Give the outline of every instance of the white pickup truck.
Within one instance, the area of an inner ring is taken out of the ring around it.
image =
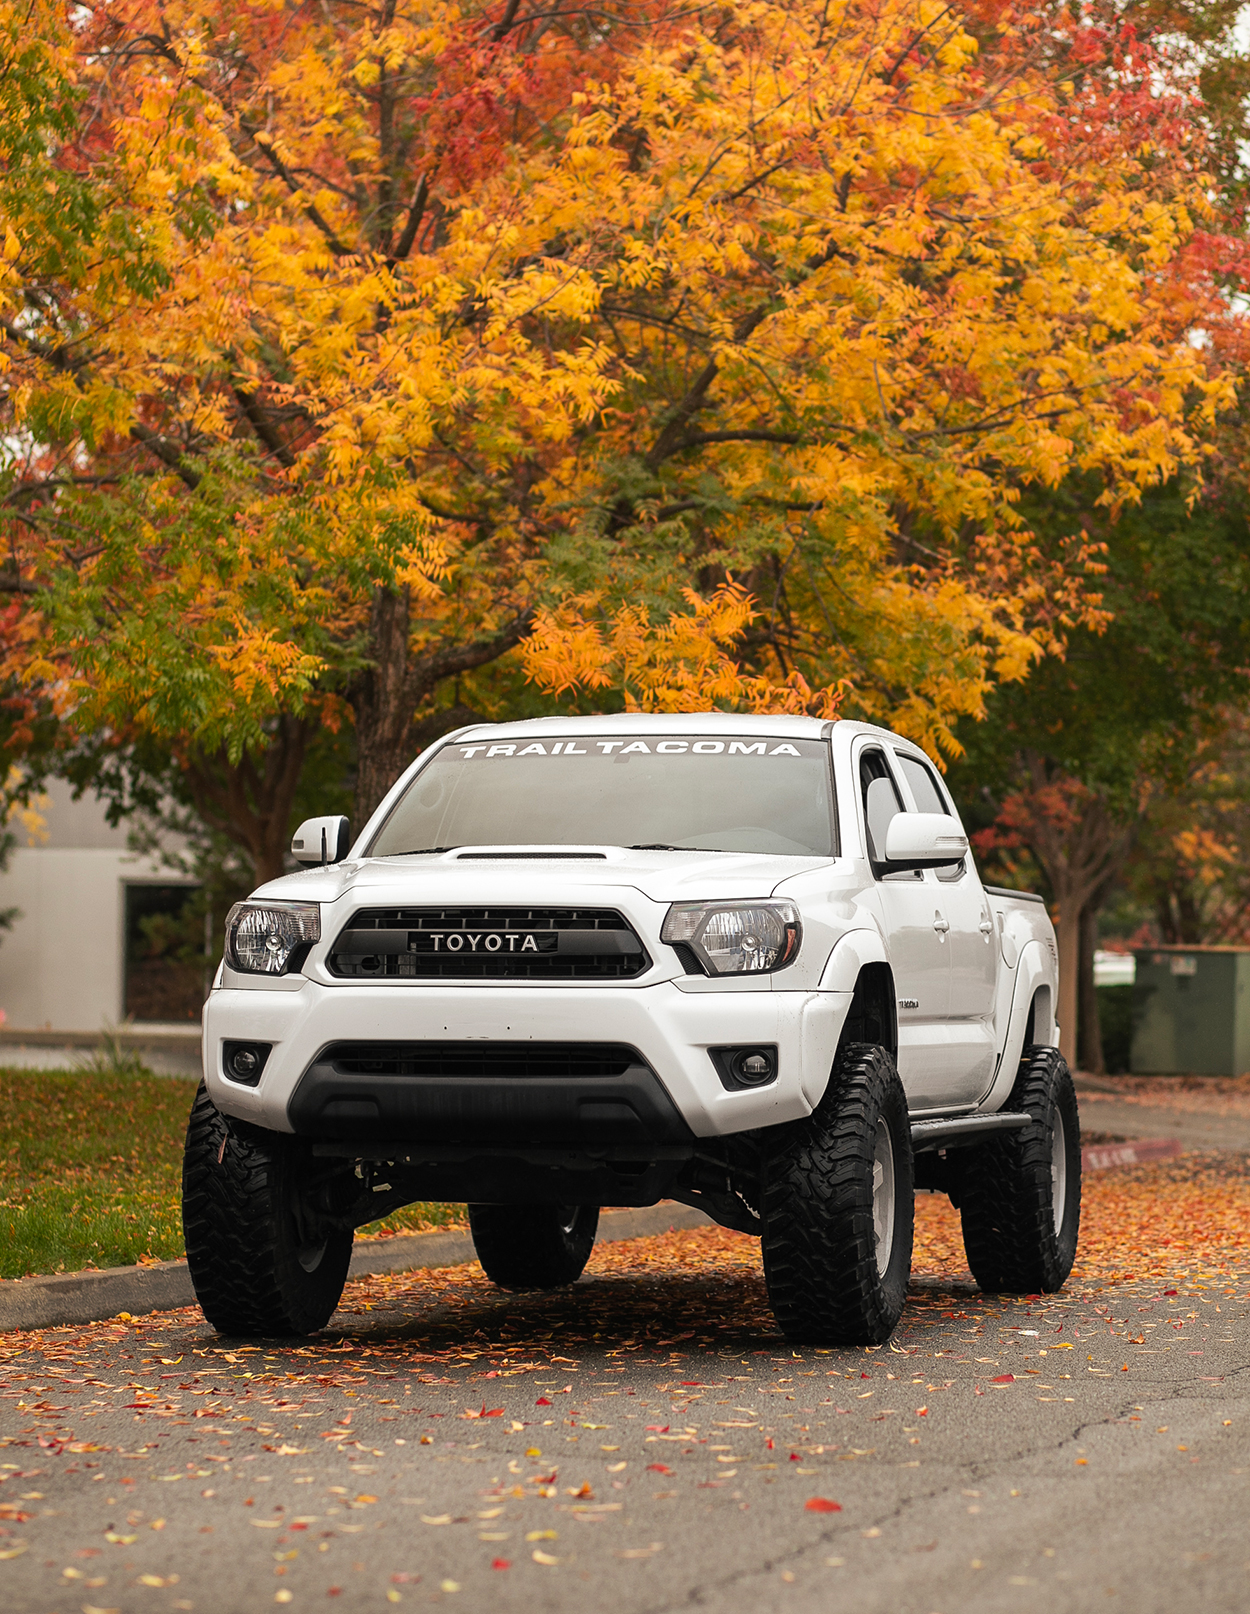
[[[910,1272],[915,1187],[945,1190],[960,1209],[969,1266],[992,1291],[1054,1291],[1074,1263],[1080,1208],[1079,1125],[1073,1083],[1056,1047],[1056,940],[1040,898],[983,887],[942,778],[915,744],[872,725],[801,718],[699,714],[544,719],[461,730],[423,752],[351,844],[345,818],[310,819],[292,841],[302,870],[265,885],[228,916],[224,960],[204,1010],[204,1079],[188,1126],[183,1214],[191,1277],[208,1320],[225,1334],[286,1335],[323,1327],[341,1297],[355,1228],[416,1200],[464,1201],[483,1269],[505,1288],[550,1287],[576,1280],[592,1248],[599,1208],[680,1200],[760,1239],[770,1299],[780,1327],[792,1341],[858,1345],[885,1341],[901,1316]]]

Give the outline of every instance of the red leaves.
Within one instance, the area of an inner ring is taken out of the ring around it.
[[[510,1561],[501,1557],[497,1557],[492,1560],[491,1566],[492,1570],[500,1571],[509,1569],[512,1566]]]
[[[793,1462],[799,1462],[801,1459],[798,1453],[791,1452],[788,1459]]]
[[[820,1513],[832,1513],[842,1511],[841,1504],[831,1499],[819,1496],[810,1498],[805,1504],[805,1511]]]
[[[928,1406],[923,1406],[916,1409],[916,1415],[920,1417],[928,1417]]]
[[[659,1473],[667,1475],[674,1472],[669,1466],[661,1463],[652,1463],[647,1466],[647,1471]]]
[[[484,1403],[479,1412],[468,1408],[461,1416],[462,1419],[471,1420],[503,1416],[504,1409],[500,1408],[488,1410]]]
[[[646,1432],[651,1433],[669,1433],[671,1425],[664,1426],[646,1426]]]
[[[537,1399],[535,1405],[538,1406],[551,1406],[552,1402],[544,1396]]]
[[[994,1377],[990,1382],[997,1384],[1005,1384],[1015,1382],[1015,1375],[1010,1373]]]

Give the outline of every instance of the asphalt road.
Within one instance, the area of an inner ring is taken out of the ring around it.
[[[1176,1137],[1185,1149],[1250,1150],[1250,1118],[1236,1113],[1222,1114],[1184,1107],[1183,1100],[1175,1107],[1137,1103],[1115,1093],[1093,1088],[1078,1080],[1082,1130],[1103,1132],[1130,1138]]]
[[[220,1340],[194,1312],[0,1339],[0,1606],[9,1614],[306,1609],[379,1609],[436,1602],[467,1610],[742,1611],[850,1609],[857,1614],[954,1614],[958,1610],[1245,1610],[1250,1603],[1250,1298],[1247,1282],[1127,1285],[1082,1297],[1006,1302],[960,1286],[917,1286],[892,1345],[872,1351],[791,1351],[768,1326],[760,1280],[747,1259],[728,1269],[690,1232],[685,1269],[651,1265],[647,1245],[620,1246],[574,1288],[544,1297],[503,1296],[471,1269],[354,1284],[331,1330],[311,1341],[257,1348]]]

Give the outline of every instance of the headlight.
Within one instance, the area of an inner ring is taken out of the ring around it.
[[[260,903],[244,902],[233,906],[226,920],[225,959],[228,967],[240,972],[279,975],[301,963],[308,946],[321,938],[319,905],[302,903]]]
[[[791,963],[798,954],[802,933],[798,910],[792,903],[774,901],[725,904],[675,904],[669,909],[660,934],[664,943],[683,943],[690,947],[709,975],[728,975],[775,971]]]

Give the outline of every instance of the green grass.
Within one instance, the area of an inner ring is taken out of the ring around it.
[[[79,1071],[0,1070],[0,1278],[129,1264],[144,1260],[178,1258],[183,1252],[180,1206],[180,1180],[184,1131],[196,1084],[192,1080],[129,1070],[96,1069]],[[457,1223],[464,1214],[460,1206],[418,1203],[360,1231],[367,1233],[411,1231]]]

